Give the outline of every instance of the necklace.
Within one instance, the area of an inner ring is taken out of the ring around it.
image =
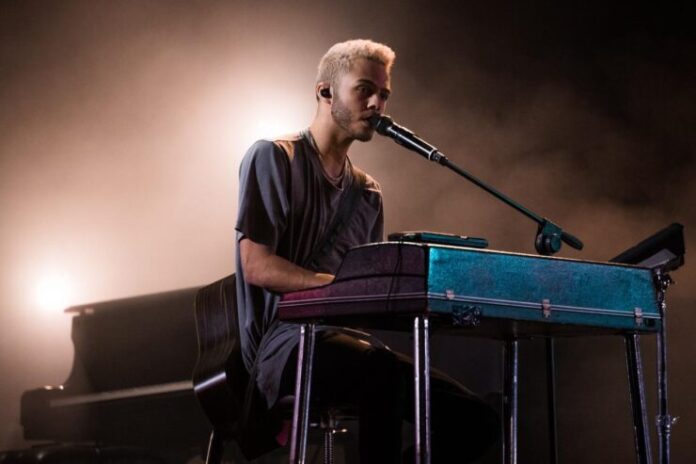
[[[317,144],[314,138],[309,129],[306,130],[306,131],[310,144],[317,154],[320,159],[320,164],[323,172],[326,178],[334,185],[339,185],[343,179],[346,169],[346,162],[344,161],[343,165],[340,172],[336,176],[332,175],[326,170],[322,161],[327,158],[323,154],[319,149]]]

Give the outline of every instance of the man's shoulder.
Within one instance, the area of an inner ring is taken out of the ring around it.
[[[295,132],[270,139],[269,142],[278,148],[280,148],[288,157],[291,161],[293,159],[297,150],[299,144],[302,140],[303,136],[302,132]]]
[[[268,139],[274,143],[295,143],[300,141],[303,137],[303,131],[294,132],[279,136]]]
[[[297,132],[275,137],[264,138],[258,140],[252,144],[251,149],[258,148],[265,149],[274,148],[280,148],[284,149],[290,145],[296,144],[302,140],[302,132]]]
[[[364,179],[364,189],[368,191],[374,192],[380,194],[381,192],[381,187],[377,180],[358,166],[352,165],[353,173],[360,178]]]
[[[274,161],[292,160],[295,154],[298,143],[302,138],[302,133],[294,133],[272,138],[268,138],[260,139],[253,143],[247,152],[245,158],[256,161],[267,161],[276,160]]]

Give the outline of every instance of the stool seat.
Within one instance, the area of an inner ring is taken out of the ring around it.
[[[329,414],[337,420],[353,420],[357,419],[357,410],[355,406],[351,404],[333,404],[329,402],[324,402],[320,399],[313,398],[311,403],[310,414],[310,422],[317,424],[321,422],[323,416]],[[295,395],[291,394],[280,398],[273,408],[283,419],[292,419],[294,405],[295,403]]]

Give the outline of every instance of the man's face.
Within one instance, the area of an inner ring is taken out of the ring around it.
[[[367,141],[371,139],[374,133],[367,119],[375,113],[380,114],[384,111],[390,92],[390,78],[384,65],[368,59],[359,59],[354,62],[350,71],[340,76],[334,90],[331,108],[331,113],[334,121],[349,137],[362,141]]]

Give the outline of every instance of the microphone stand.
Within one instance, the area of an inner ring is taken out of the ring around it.
[[[382,116],[373,124],[379,134],[393,138],[399,144],[414,151],[429,160],[446,167],[463,177],[537,223],[538,227],[535,239],[535,248],[540,255],[553,255],[560,250],[563,242],[578,250],[583,249],[583,243],[576,237],[564,231],[556,224],[547,218],[542,217],[461,168],[447,158],[442,152],[407,129],[396,125],[386,116]]]
[[[419,154],[427,159],[450,169],[537,223],[538,227],[535,239],[535,248],[539,254],[549,256],[559,251],[563,242],[578,250],[583,249],[583,243],[576,237],[564,231],[554,222],[535,213],[453,163],[435,147],[422,139],[406,128],[397,125],[387,116],[374,115],[369,122],[382,135],[393,138],[395,142]],[[517,453],[517,380],[518,343],[516,339],[505,341],[503,353],[504,377],[510,376],[513,380],[504,389],[506,420],[503,460],[507,463],[516,463]],[[546,337],[547,401],[549,436],[549,458],[551,464],[558,463],[558,453],[556,425],[555,362],[554,340],[550,337]],[[669,436],[669,427],[662,427],[667,430],[664,435]]]

